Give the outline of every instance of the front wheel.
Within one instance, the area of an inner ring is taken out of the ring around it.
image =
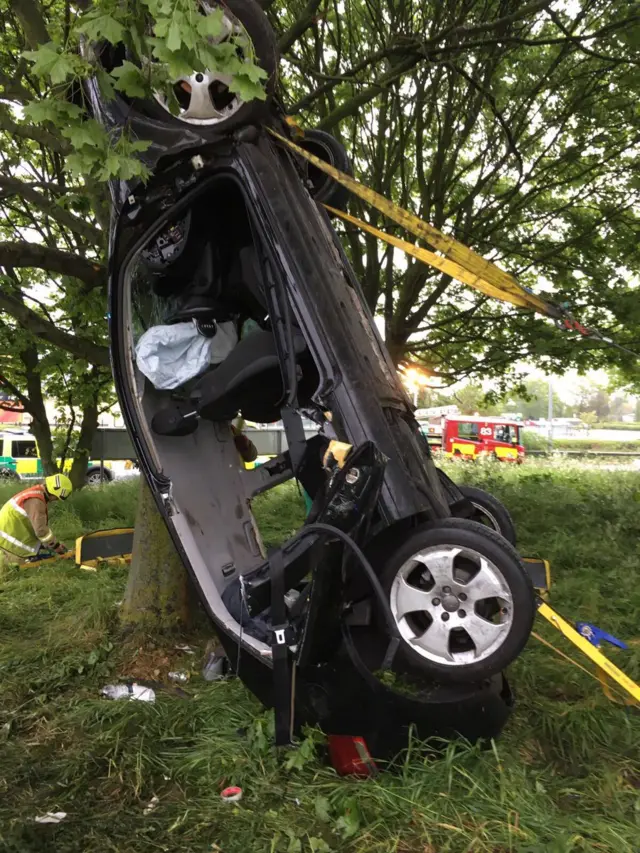
[[[438,682],[468,682],[483,680],[501,671],[519,655],[528,640],[536,610],[534,591],[530,580],[515,549],[501,536],[483,525],[464,519],[446,519],[418,530],[390,557],[383,571],[382,581],[388,593],[392,613],[403,641],[401,653],[408,662]]]
[[[516,533],[515,526],[508,510],[500,501],[487,491],[475,487],[465,486],[458,486],[459,490],[473,505],[474,513],[471,519],[493,530],[501,535],[514,546],[516,545]]]

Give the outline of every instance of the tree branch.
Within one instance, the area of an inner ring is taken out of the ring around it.
[[[90,243],[99,244],[103,241],[103,233],[89,222],[79,218],[35,189],[31,185],[11,176],[0,175],[0,199],[9,195],[16,195],[48,214],[60,224],[75,233]]]
[[[0,288],[0,311],[4,311],[11,316],[26,330],[39,339],[93,364],[106,366],[110,364],[108,348],[94,343],[89,340],[70,334],[59,327],[42,318],[18,299]]]
[[[19,268],[32,267],[42,269],[49,272],[77,278],[84,282],[88,290],[103,286],[106,282],[106,271],[102,264],[95,261],[88,260],[58,249],[25,241],[16,243],[0,242],[0,266]]]
[[[64,155],[68,154],[71,149],[67,142],[61,137],[50,132],[39,126],[19,123],[14,120],[6,108],[3,105],[0,109],[0,130],[19,138],[32,140],[45,147]]]
[[[278,42],[278,48],[281,54],[286,53],[291,47],[315,22],[316,14],[322,0],[308,0],[307,4],[296,21],[281,37]]]

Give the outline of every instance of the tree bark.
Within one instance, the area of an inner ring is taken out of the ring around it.
[[[98,427],[99,413],[98,402],[94,401],[83,408],[82,413],[82,421],[69,475],[73,486],[74,491],[81,489],[85,484],[87,469],[94,437]]]
[[[46,410],[39,366],[39,355],[36,346],[30,346],[20,353],[20,358],[24,365],[27,394],[29,405],[25,408],[32,417],[31,431],[36,439],[43,470],[45,476],[56,473],[57,467],[54,455],[53,442],[51,428]]]
[[[21,242],[0,242],[0,265],[16,268],[30,267],[42,269],[46,271],[77,278],[84,282],[88,290],[106,285],[106,269],[99,261],[86,259],[78,255],[55,248],[26,241]]]
[[[191,596],[189,578],[185,567],[174,545],[145,480],[141,475],[138,507],[136,518],[132,561],[120,616],[123,626],[134,630],[179,631],[188,627],[190,623]]]

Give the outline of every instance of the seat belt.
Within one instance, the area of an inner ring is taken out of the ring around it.
[[[273,702],[275,722],[275,746],[284,746],[291,744],[292,720],[292,683],[290,665],[289,644],[293,642],[292,630],[288,620],[285,599],[285,570],[282,550],[278,548],[269,558],[271,592],[271,609],[272,631],[271,643],[273,670]]]

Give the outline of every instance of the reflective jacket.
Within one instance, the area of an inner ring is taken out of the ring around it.
[[[55,542],[55,538],[48,526],[48,507],[44,485],[35,485],[24,490],[13,497],[0,509],[0,547],[13,555],[24,558],[37,554],[41,543],[48,544]]]

